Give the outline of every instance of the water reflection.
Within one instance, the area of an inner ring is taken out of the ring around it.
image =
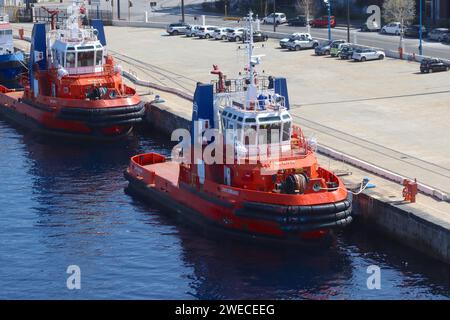
[[[0,157],[0,164],[4,169],[1,174],[0,197],[4,211],[0,217],[0,256],[3,262],[0,271],[0,298],[80,298],[187,299],[334,299],[357,298],[444,298],[449,296],[449,272],[447,267],[390,242],[377,234],[359,230],[359,225],[338,236],[335,244],[328,249],[308,250],[273,248],[263,245],[245,243],[210,234],[210,230],[198,230],[182,223],[166,212],[123,193],[126,182],[122,175],[131,155],[152,150],[169,154],[170,144],[152,133],[139,135],[117,144],[94,145],[62,142],[58,140],[37,137],[30,133],[15,129],[0,121],[0,138],[4,147]],[[66,269],[69,264],[79,264],[83,273],[82,291],[69,293],[65,287]],[[365,283],[367,276],[366,269],[369,264],[379,264],[383,271],[383,290],[376,292],[367,290]]]

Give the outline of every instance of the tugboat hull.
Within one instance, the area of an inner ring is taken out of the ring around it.
[[[10,120],[24,127],[42,134],[82,139],[99,140],[114,140],[127,136],[132,130],[133,126],[141,122],[145,111],[144,105],[139,100],[126,102],[130,103],[137,102],[134,105],[116,106],[100,108],[86,107],[84,108],[67,106],[61,107],[59,103],[54,103],[53,106],[44,104],[33,103],[30,101],[25,101],[21,98],[23,93],[19,91],[9,91],[11,92],[0,93],[0,113]]]
[[[22,87],[19,80],[21,74],[26,71],[24,61],[24,56],[22,52],[17,52],[13,54],[4,55],[0,55],[0,84],[8,88],[13,89],[21,88]]]
[[[294,206],[282,205],[276,205],[269,203],[260,203],[237,200],[237,197],[226,199],[223,194],[215,194],[210,191],[226,188],[220,185],[208,186],[202,191],[178,180],[179,163],[163,162],[161,156],[154,154],[148,154],[142,156],[151,162],[154,157],[155,164],[139,165],[133,162],[124,174],[129,183],[128,190],[146,200],[164,207],[198,224],[214,226],[229,232],[244,234],[253,238],[286,242],[297,244],[316,244],[325,242],[335,229],[343,227],[351,223],[351,202],[338,193],[339,200],[333,202]]]
[[[128,180],[129,184],[125,191],[129,194],[158,207],[162,209],[168,210],[168,213],[180,220],[198,228],[206,233],[205,235],[218,238],[222,236],[232,239],[248,241],[254,242],[259,244],[263,243],[269,245],[280,246],[298,246],[307,247],[328,246],[334,242],[334,233],[332,229],[325,231],[320,231],[315,233],[305,234],[302,238],[293,233],[288,233],[282,236],[272,234],[265,232],[258,232],[250,231],[245,228],[240,229],[228,227],[225,223],[221,223],[210,219],[201,212],[174,200],[167,193],[161,192],[151,187],[132,177],[125,171],[125,176]],[[191,202],[197,202],[197,197],[191,194]]]

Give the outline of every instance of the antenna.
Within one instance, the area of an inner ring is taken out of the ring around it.
[[[254,82],[253,75],[253,65],[252,61],[253,51],[253,26],[252,21],[253,13],[250,9],[248,17],[249,29],[248,27],[249,33],[248,53],[249,74],[249,79],[250,83],[253,83]]]
[[[253,13],[254,12],[250,11],[248,17],[249,29],[248,27],[249,34],[247,46],[248,54],[248,85],[246,95],[246,109],[251,108],[251,105],[254,104],[257,98],[257,88],[255,82],[254,70],[254,66],[258,63],[258,58],[257,61],[253,61],[253,26],[252,22],[253,18]]]

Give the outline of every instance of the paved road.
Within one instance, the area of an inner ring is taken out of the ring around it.
[[[386,50],[398,50],[400,43],[400,37],[392,35],[383,35],[376,33],[361,32],[355,29],[350,29],[350,36],[351,42],[363,45],[377,47]],[[435,42],[427,41],[423,41],[423,51],[424,55],[443,58],[450,59],[450,46]],[[166,22],[168,23],[176,21],[180,18],[180,15],[172,13],[160,13],[150,17],[149,21],[160,22]],[[236,21],[224,21],[223,17],[211,16],[206,16],[206,24],[225,26],[235,26],[239,25]],[[419,39],[414,39],[404,38],[405,52],[418,54]],[[296,32],[308,32],[308,28],[304,27],[295,27],[283,25],[276,28],[277,32],[290,34]],[[328,39],[328,29],[311,28],[310,32],[314,38]],[[332,39],[347,39],[347,32],[346,28],[336,28],[332,30]],[[185,19],[189,23],[200,23],[193,18],[200,15],[188,14]],[[261,25],[261,30],[266,31],[273,31],[273,25]]]
[[[167,0],[157,1],[157,8],[152,12],[150,6],[150,0],[132,0],[133,6],[130,10],[130,17],[131,21],[144,21],[145,17],[145,11],[149,12],[149,21],[168,23],[179,21],[181,18],[181,10],[180,5],[181,1],[177,0]],[[398,50],[400,40],[400,36],[383,35],[376,33],[361,32],[355,29],[351,29],[351,41],[358,44],[376,47],[386,50]],[[423,44],[423,54],[429,56],[450,59],[450,46],[436,42],[425,40]],[[201,4],[204,0],[185,0],[185,18],[187,23],[200,23],[200,16],[202,15]],[[205,20],[207,24],[223,26],[236,26],[241,25],[234,21],[224,21],[222,15],[216,15],[208,13]],[[405,52],[418,54],[419,39],[404,39]],[[294,27],[283,25],[276,28],[277,32],[290,34],[294,32],[307,32],[307,27]],[[332,39],[347,39],[347,32],[346,28],[339,28],[332,29]],[[322,29],[314,28],[310,31],[313,37],[325,39],[329,36],[326,28]],[[121,19],[128,19],[128,0],[119,0],[121,9]],[[48,7],[52,6],[63,7],[67,6],[72,1],[64,0],[64,4],[56,3],[45,3],[44,5]],[[262,31],[273,31],[273,25],[261,25]],[[106,2],[102,0],[101,9],[111,9],[110,2]],[[114,3],[114,19],[117,19],[117,0]],[[96,7],[92,6],[92,10],[96,10]],[[195,16],[199,19],[194,20]]]

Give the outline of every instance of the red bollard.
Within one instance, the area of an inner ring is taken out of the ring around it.
[[[24,30],[25,29],[21,28],[17,31],[19,31],[19,36],[22,41],[24,38]]]
[[[415,203],[416,201],[416,196],[418,192],[417,183],[416,179],[413,181],[406,179],[404,179],[403,183],[404,187],[403,192],[404,201],[408,201],[412,203]]]
[[[399,47],[398,50],[400,58],[401,59],[403,59],[403,48],[401,47]]]

